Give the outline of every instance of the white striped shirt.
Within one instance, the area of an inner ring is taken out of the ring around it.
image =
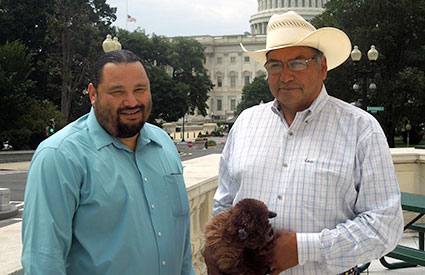
[[[323,85],[322,91],[310,107],[302,112],[298,112],[293,122],[289,127],[280,111],[277,101],[255,106],[244,111],[236,121],[230,133],[221,157],[219,172],[219,186],[214,198],[216,202],[214,209],[215,214],[245,198],[255,198],[265,202],[269,209],[277,213],[277,217],[270,220],[276,230],[285,230],[297,233],[298,257],[299,265],[280,274],[336,274],[378,258],[392,250],[401,238],[403,229],[403,220],[400,202],[400,193],[391,156],[385,136],[379,124],[372,115],[356,107],[328,95]]]

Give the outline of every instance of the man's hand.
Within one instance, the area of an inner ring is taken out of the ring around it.
[[[269,275],[275,275],[285,270],[298,265],[298,257],[297,244],[296,233],[292,232],[284,231],[275,232],[276,236],[275,244],[273,250],[273,257],[270,266],[271,271]]]

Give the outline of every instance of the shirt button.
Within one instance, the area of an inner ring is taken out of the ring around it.
[[[155,208],[154,204],[152,204],[151,207],[153,210]]]
[[[165,266],[166,265],[166,261],[162,261],[162,265]]]
[[[286,167],[284,168],[288,167],[288,165],[285,161],[285,163],[283,163],[283,167]]]
[[[282,200],[282,196],[280,195],[277,196],[279,200]]]
[[[144,178],[144,181],[147,182],[147,178]]]
[[[289,136],[293,136],[294,133],[291,131],[288,132]]]
[[[161,237],[162,235],[162,233],[160,232],[158,232],[158,236]]]

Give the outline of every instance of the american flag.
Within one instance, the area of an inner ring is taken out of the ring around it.
[[[136,18],[133,17],[129,15],[127,15],[127,21],[130,22],[136,22]]]

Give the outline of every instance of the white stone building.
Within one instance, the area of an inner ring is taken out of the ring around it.
[[[258,12],[250,17],[251,32],[239,35],[213,36],[194,36],[192,37],[206,47],[205,54],[206,58],[205,65],[209,73],[211,81],[215,86],[209,95],[208,103],[208,119],[227,120],[233,118],[236,107],[240,102],[242,97],[242,90],[244,86],[252,82],[255,77],[266,72],[263,65],[251,60],[247,55],[243,53],[239,44],[241,43],[249,50],[256,50],[265,48],[266,29],[269,18],[274,14],[280,14],[291,10],[295,11],[308,20],[324,11],[323,7],[327,0],[258,0]],[[194,116],[186,116],[188,121],[193,121],[206,118],[196,115]]]

